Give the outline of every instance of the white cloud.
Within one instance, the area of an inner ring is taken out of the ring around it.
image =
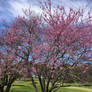
[[[3,17],[3,14],[5,17],[5,14],[7,18],[8,18],[12,17],[10,16],[15,17],[19,15],[20,16],[24,16],[23,9],[27,9],[31,8],[32,10],[36,12],[36,14],[39,14],[37,15],[41,14],[42,11],[41,10],[38,3],[40,1],[38,0],[7,0],[7,2],[4,2],[4,0],[0,0],[1,5],[0,6],[0,10],[1,14],[0,17]],[[61,5],[65,6],[67,11],[68,11],[69,7],[73,8],[74,9],[80,8],[81,7],[82,8],[86,6],[88,4],[88,0],[56,0],[52,0],[53,4],[53,6],[55,6],[59,4],[60,5]],[[87,10],[91,7],[89,5],[89,7],[85,10]],[[90,5],[92,4],[91,1],[92,0],[89,0],[90,1]],[[6,3],[3,5],[2,2]],[[41,0],[44,1],[48,1],[46,0]],[[52,11],[54,9],[53,7]]]
[[[61,4],[65,6],[66,7],[70,7],[76,9],[84,7],[87,5],[87,2],[84,0],[59,0],[59,3],[61,1]]]
[[[23,10],[31,8],[31,10],[35,11],[37,14],[41,13],[41,11],[39,7],[39,6],[32,4],[34,3],[29,2],[26,0],[17,0],[13,1],[14,0],[10,1],[9,2],[9,3],[11,7],[10,11],[13,15],[14,17],[19,16],[24,16]]]
[[[41,12],[41,11],[40,7],[36,4],[37,0],[9,0],[9,2],[7,3],[9,3],[11,7],[10,11],[13,15],[15,17],[19,15],[20,16],[24,16],[23,9],[29,9],[30,8],[38,14],[42,13]],[[54,6],[60,4],[58,5],[62,5],[66,7],[67,10],[69,7],[70,7],[75,9],[81,7],[85,7],[87,3],[88,2],[83,2],[86,0],[80,0],[82,1],[77,0],[76,2],[73,0],[52,0],[52,1],[54,4]],[[33,5],[33,3],[34,3],[34,4]]]
[[[89,9],[90,11],[90,6],[88,6],[88,0],[56,0],[58,1],[54,0],[54,4],[55,2],[59,2],[55,4],[59,5],[57,4],[65,6],[65,9],[67,13],[69,12],[69,8],[73,8],[75,10],[82,9],[86,10],[84,11],[84,15],[83,19],[87,18],[88,14],[87,16]],[[91,4],[91,3],[90,2],[90,4]]]

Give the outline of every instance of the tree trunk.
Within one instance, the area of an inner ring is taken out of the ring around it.
[[[32,75],[31,78],[32,84],[35,89],[35,92],[38,92],[38,88],[37,88],[33,78],[32,79]]]
[[[64,87],[64,78],[62,81],[62,87]]]
[[[9,92],[11,87],[11,84],[8,84],[6,88],[5,92]]]
[[[45,92],[45,90],[42,79],[40,75],[38,73],[38,77],[41,89],[42,92]]]
[[[39,89],[35,88],[35,92],[38,92],[38,90]]]
[[[4,86],[1,86],[0,84],[0,92],[4,92]]]
[[[51,91],[50,91],[48,92],[53,92]]]

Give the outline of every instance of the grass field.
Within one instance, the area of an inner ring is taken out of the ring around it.
[[[23,81],[16,81],[13,85],[11,89],[11,92],[35,92],[33,87],[32,86],[31,82],[29,81],[25,81],[27,80]],[[70,86],[72,87],[62,87],[56,92],[92,92],[92,86],[88,87],[89,86],[85,87],[74,87]],[[39,91],[40,91],[40,87],[38,82],[37,84],[38,84]],[[76,85],[78,84],[73,84]]]

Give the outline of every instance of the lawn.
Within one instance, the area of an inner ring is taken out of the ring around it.
[[[33,87],[32,86],[31,82],[27,80],[23,81],[16,81],[13,85],[11,89],[11,92],[35,92]],[[62,87],[56,92],[92,92],[92,86],[88,87],[83,87],[85,86],[81,87],[76,87],[70,86],[72,87]],[[39,83],[37,83],[39,88],[40,91],[40,88]],[[35,81],[37,82],[39,81]],[[76,85],[76,84],[75,83],[75,85]]]

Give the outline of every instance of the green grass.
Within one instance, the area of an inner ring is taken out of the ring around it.
[[[11,92],[35,92],[33,86],[32,88],[32,83],[29,81],[31,80],[19,81],[20,80],[16,81],[13,85],[11,89]],[[92,86],[88,87],[89,86],[85,87],[84,86],[82,87],[74,87],[70,86],[72,87],[62,87],[56,92],[92,92]],[[40,87],[38,81],[36,81],[37,85],[39,89],[40,92]],[[78,85],[76,82],[74,85]],[[69,82],[69,84],[70,84],[70,83]]]

